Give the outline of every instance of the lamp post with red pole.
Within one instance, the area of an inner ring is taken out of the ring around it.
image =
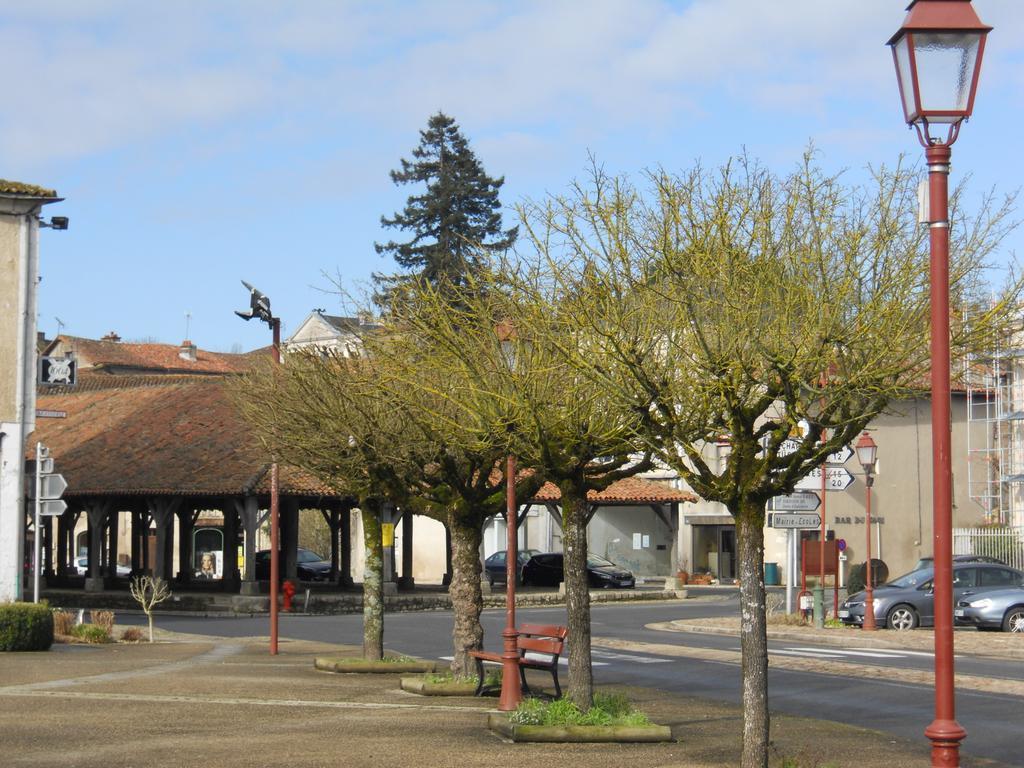
[[[518,522],[515,486],[516,478],[516,457],[510,452],[507,458],[505,477],[506,485],[506,522],[507,534],[506,557],[506,625],[502,632],[503,641],[501,690],[498,706],[499,711],[514,711],[522,700],[522,690],[519,665],[518,634],[516,627],[515,605],[516,585],[518,574]],[[496,326],[495,332],[499,340],[502,358],[511,377],[515,367],[515,328],[509,321],[503,321]]]
[[[874,609],[871,552],[871,498],[877,455],[877,446],[869,434],[865,430],[854,446],[859,460],[864,470],[866,490],[866,540],[865,593],[864,620],[862,627],[863,631],[873,631],[877,630]]]
[[[278,590],[280,577],[279,566],[279,474],[278,465],[275,460],[271,466],[270,510],[269,514],[270,534],[270,594],[269,598],[270,638],[270,655],[278,655]],[[236,311],[235,314],[248,321],[255,317],[267,323],[272,331],[274,361],[281,364],[280,341],[280,319],[271,315],[269,298],[244,280],[243,284],[250,292],[250,309],[246,311]]]
[[[931,364],[931,396],[932,414],[935,689],[935,718],[924,732],[932,743],[932,766],[959,766],[959,745],[967,733],[955,718],[953,645],[951,441],[950,384],[948,179],[951,149],[963,121],[971,116],[987,35],[991,28],[981,22],[969,0],[912,0],[902,26],[890,40],[906,122],[914,127],[925,152],[928,169],[927,213],[920,218],[930,226]],[[932,127],[946,126],[945,137],[931,135]]]

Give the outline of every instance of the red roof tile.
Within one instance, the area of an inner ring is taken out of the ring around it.
[[[604,504],[642,504],[684,502],[696,503],[699,498],[691,492],[675,489],[665,484],[636,477],[632,477],[615,482],[602,492],[590,491],[587,496],[588,502]],[[558,487],[550,482],[546,482],[532,500],[537,503],[558,503],[561,497]]]
[[[217,374],[241,373],[250,369],[256,357],[270,354],[270,346],[244,354],[222,353],[196,349],[196,360],[184,359],[180,353],[180,347],[175,345],[152,343],[135,343],[104,340],[98,340],[62,335],[54,339],[48,347],[47,354],[57,351],[74,352],[78,362],[79,371],[87,370],[111,372],[133,372]]]

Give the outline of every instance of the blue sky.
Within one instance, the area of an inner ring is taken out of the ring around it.
[[[387,173],[414,149],[429,115],[441,109],[456,118],[490,175],[505,177],[504,204],[561,191],[584,172],[589,151],[611,172],[635,174],[654,166],[680,171],[698,161],[714,166],[743,150],[781,172],[792,168],[812,140],[824,167],[858,176],[868,164],[893,163],[902,152],[921,157],[916,139],[903,123],[890,54],[884,43],[903,21],[907,0],[676,0],[492,2],[279,2],[240,0],[139,3],[110,0],[0,0],[0,46],[8,63],[5,108],[0,115],[0,177],[55,187],[67,200],[47,212],[72,219],[68,232],[43,231],[39,327],[52,337],[61,318],[66,333],[95,338],[114,330],[125,339],[181,342],[191,313],[190,338],[202,348],[225,351],[267,344],[267,327],[242,323],[230,310],[247,306],[243,277],[268,294],[288,336],[314,306],[341,312],[330,277],[354,286],[393,264],[375,254],[372,243],[394,236],[379,229],[380,216],[400,209],[412,188],[392,186]],[[954,179],[973,173],[972,192],[1016,190],[1024,176],[1017,136],[1024,121],[1024,19],[1019,0],[974,0],[979,16],[992,26],[974,117],[954,147]],[[1006,243],[1006,252],[1024,252],[1021,233]]]

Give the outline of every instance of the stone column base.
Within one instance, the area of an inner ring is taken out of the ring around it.
[[[400,590],[406,590],[410,591],[414,589],[415,585],[415,581],[413,577],[407,577],[403,576],[398,579],[397,584],[397,588]]]
[[[261,584],[257,581],[242,581],[240,587],[240,595],[252,596],[261,595]]]
[[[103,592],[107,587],[107,581],[106,577],[87,577],[85,580],[84,590],[88,592]]]

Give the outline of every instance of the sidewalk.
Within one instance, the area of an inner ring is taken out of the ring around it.
[[[277,657],[269,656],[265,640],[199,639],[162,632],[156,645],[57,646],[49,653],[0,653],[0,724],[4,766],[51,766],[151,768],[157,766],[251,766],[376,768],[391,765],[407,768],[490,768],[512,764],[519,768],[584,765],[588,768],[618,768],[630,764],[677,768],[732,768],[738,764],[741,720],[738,708],[638,687],[625,690],[653,720],[671,726],[677,743],[645,745],[510,744],[486,730],[486,713],[496,705],[495,698],[422,698],[399,690],[399,675],[339,675],[314,671],[312,658],[325,653],[358,655],[358,648],[285,640]],[[842,767],[877,768],[928,766],[928,750],[922,740],[904,743],[888,735],[823,721],[778,716],[773,719],[773,767],[790,758],[798,768]],[[963,766],[998,766],[992,762],[966,759]]]

